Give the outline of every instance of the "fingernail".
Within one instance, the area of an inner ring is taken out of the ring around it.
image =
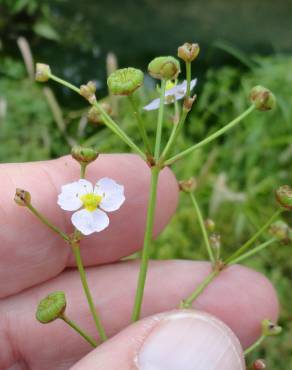
[[[137,356],[137,365],[139,370],[241,370],[245,369],[242,350],[238,340],[234,333],[222,322],[209,314],[191,311],[170,314],[153,329],[145,340]]]

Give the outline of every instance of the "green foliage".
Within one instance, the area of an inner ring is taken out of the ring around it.
[[[253,68],[244,72],[236,67],[223,67],[219,69],[210,69],[203,80],[199,81],[197,92],[198,98],[182,134],[177,143],[174,152],[178,152],[204,137],[212,133],[238,115],[248,106],[248,95],[252,86],[259,84],[267,87],[276,94],[279,108],[271,112],[254,112],[239,125],[225,136],[210,144],[174,166],[174,170],[179,180],[195,176],[198,181],[197,197],[205,217],[211,217],[216,223],[216,231],[222,234],[222,254],[226,256],[238,247],[262,225],[277,207],[274,201],[273,192],[280,184],[291,184],[291,168],[292,158],[291,131],[292,109],[290,89],[292,78],[292,57],[284,56],[276,56],[267,58],[255,58],[252,62]],[[21,64],[5,59],[0,65],[0,138],[6,144],[0,146],[0,161],[5,162],[43,159],[57,156],[69,151],[68,134],[80,143],[92,144],[101,152],[128,151],[127,147],[104,127],[87,124],[84,118],[87,110],[86,106],[80,111],[64,110],[66,126],[65,133],[58,130],[51,111],[42,92],[43,85],[38,85],[25,77],[25,71]],[[291,246],[272,246],[250,261],[248,265],[262,272],[272,280],[280,296],[282,306],[280,323],[285,328],[281,337],[268,340],[258,352],[266,358],[270,368],[281,369],[292,367],[292,353],[291,349],[292,331],[290,320],[292,299],[290,293],[292,262],[290,255]],[[177,213],[155,244],[152,250],[152,257],[165,259],[174,258],[201,259],[206,258],[205,252],[200,231],[187,195],[181,194]],[[119,98],[111,97],[118,106],[116,114],[121,125],[136,142],[141,142],[131,107],[126,97]],[[157,97],[157,92],[140,89],[133,95],[142,106],[147,104],[151,98]],[[157,112],[142,112],[148,130],[154,133]],[[167,106],[167,119],[164,138],[172,128],[173,107]],[[285,214],[285,221],[291,224],[291,217]],[[4,107],[6,101],[6,114]]]

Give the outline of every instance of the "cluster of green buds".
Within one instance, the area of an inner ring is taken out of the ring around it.
[[[165,80],[175,80],[180,72],[180,65],[179,61],[175,58],[171,56],[164,56],[160,57],[157,57],[152,60],[148,65],[148,71],[151,76],[156,79]]]
[[[197,182],[195,178],[193,177],[191,177],[191,178],[187,180],[183,180],[179,181],[179,189],[184,192],[192,192],[196,189],[197,185]]]
[[[131,67],[127,68],[119,69],[110,74],[107,80],[107,84],[110,91],[113,95],[130,95],[139,88],[143,84],[144,76],[143,72],[141,70],[134,68]]]
[[[82,165],[87,165],[92,162],[96,160],[99,154],[98,152],[93,149],[88,147],[74,146],[72,149],[71,154],[74,159],[79,163]]]
[[[273,109],[276,105],[276,99],[274,94],[268,89],[262,86],[258,85],[254,87],[253,87],[250,93],[250,99],[257,109],[261,111],[265,111]]]
[[[267,369],[267,368],[265,360],[261,359],[258,359],[254,361],[252,365],[251,370],[263,370]]]
[[[39,82],[47,82],[50,78],[51,74],[51,70],[49,65],[41,63],[37,63],[36,66],[35,80]]]
[[[262,335],[266,337],[275,336],[279,335],[282,331],[282,327],[276,324],[270,320],[268,319],[264,319],[262,322],[261,326],[262,330]]]
[[[200,48],[198,43],[192,43],[192,44],[187,42],[178,48],[178,57],[184,61],[187,62],[191,62],[195,60],[198,56],[200,51]]]
[[[48,296],[41,300],[37,308],[36,315],[36,319],[41,323],[46,324],[51,322],[59,318],[63,318],[66,307],[66,300],[65,295],[63,291],[57,291],[48,295]]]
[[[17,188],[15,194],[14,200],[16,204],[20,206],[27,207],[31,202],[31,196],[29,192],[19,188]]]
[[[80,86],[80,95],[84,97],[90,104],[93,104],[96,100],[95,91],[96,93],[96,84],[92,81],[87,82],[89,83]]]
[[[282,207],[288,210],[292,210],[292,189],[291,187],[287,185],[283,185],[277,189],[275,194],[278,202]]]
[[[87,117],[88,121],[96,125],[103,124],[104,122],[103,114],[101,112],[97,107],[93,106],[88,110]],[[111,105],[105,102],[103,102],[99,104],[104,112],[106,112],[110,117],[112,114],[112,110]]]
[[[289,226],[288,224],[281,220],[279,220],[270,225],[269,232],[269,233],[284,244],[288,244],[292,242],[292,230]]]

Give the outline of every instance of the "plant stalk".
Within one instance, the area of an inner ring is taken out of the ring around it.
[[[139,320],[140,316],[142,303],[144,292],[146,277],[148,268],[149,256],[149,250],[153,235],[153,227],[154,223],[155,209],[157,194],[157,187],[160,169],[156,167],[151,167],[151,178],[150,193],[149,197],[148,206],[146,226],[144,238],[144,244],[141,261],[138,281],[135,299],[132,317],[132,322]]]
[[[187,155],[204,146],[217,138],[235,126],[243,119],[247,116],[254,110],[255,110],[255,106],[251,105],[248,109],[239,116],[226,125],[222,128],[217,131],[198,143],[194,145],[182,152],[176,155],[165,161],[164,165],[168,166],[181,159]]]
[[[97,343],[94,338],[93,338],[76,324],[76,323],[63,314],[60,318],[78,333],[93,347],[97,347]]]
[[[78,269],[80,276],[84,292],[86,296],[89,306],[92,315],[98,332],[101,340],[103,342],[107,340],[107,335],[106,337],[105,331],[101,323],[100,319],[98,315],[91,295],[88,285],[85,271],[83,266],[82,259],[81,257],[79,244],[75,242],[71,243],[73,253],[75,258]]]

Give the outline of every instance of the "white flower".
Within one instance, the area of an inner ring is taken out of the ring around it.
[[[169,81],[168,82],[166,88],[165,96],[165,100],[164,104],[168,104],[172,103],[176,100],[180,100],[181,99],[185,96],[187,89],[187,81],[185,80],[180,84],[176,85]],[[148,111],[158,109],[160,104],[160,98],[156,98],[158,99],[155,99],[147,105],[143,107],[143,109]],[[198,79],[192,79],[190,85],[191,90],[196,86],[197,80]]]
[[[62,186],[61,194],[59,194],[57,203],[63,210],[70,211],[78,211],[72,214],[71,220],[73,224],[82,234],[87,235],[104,230],[109,224],[109,219],[107,215],[104,211],[111,212],[118,210],[125,201],[124,191],[124,187],[113,180],[108,178],[102,178],[96,183],[95,188],[89,181],[82,179]]]

